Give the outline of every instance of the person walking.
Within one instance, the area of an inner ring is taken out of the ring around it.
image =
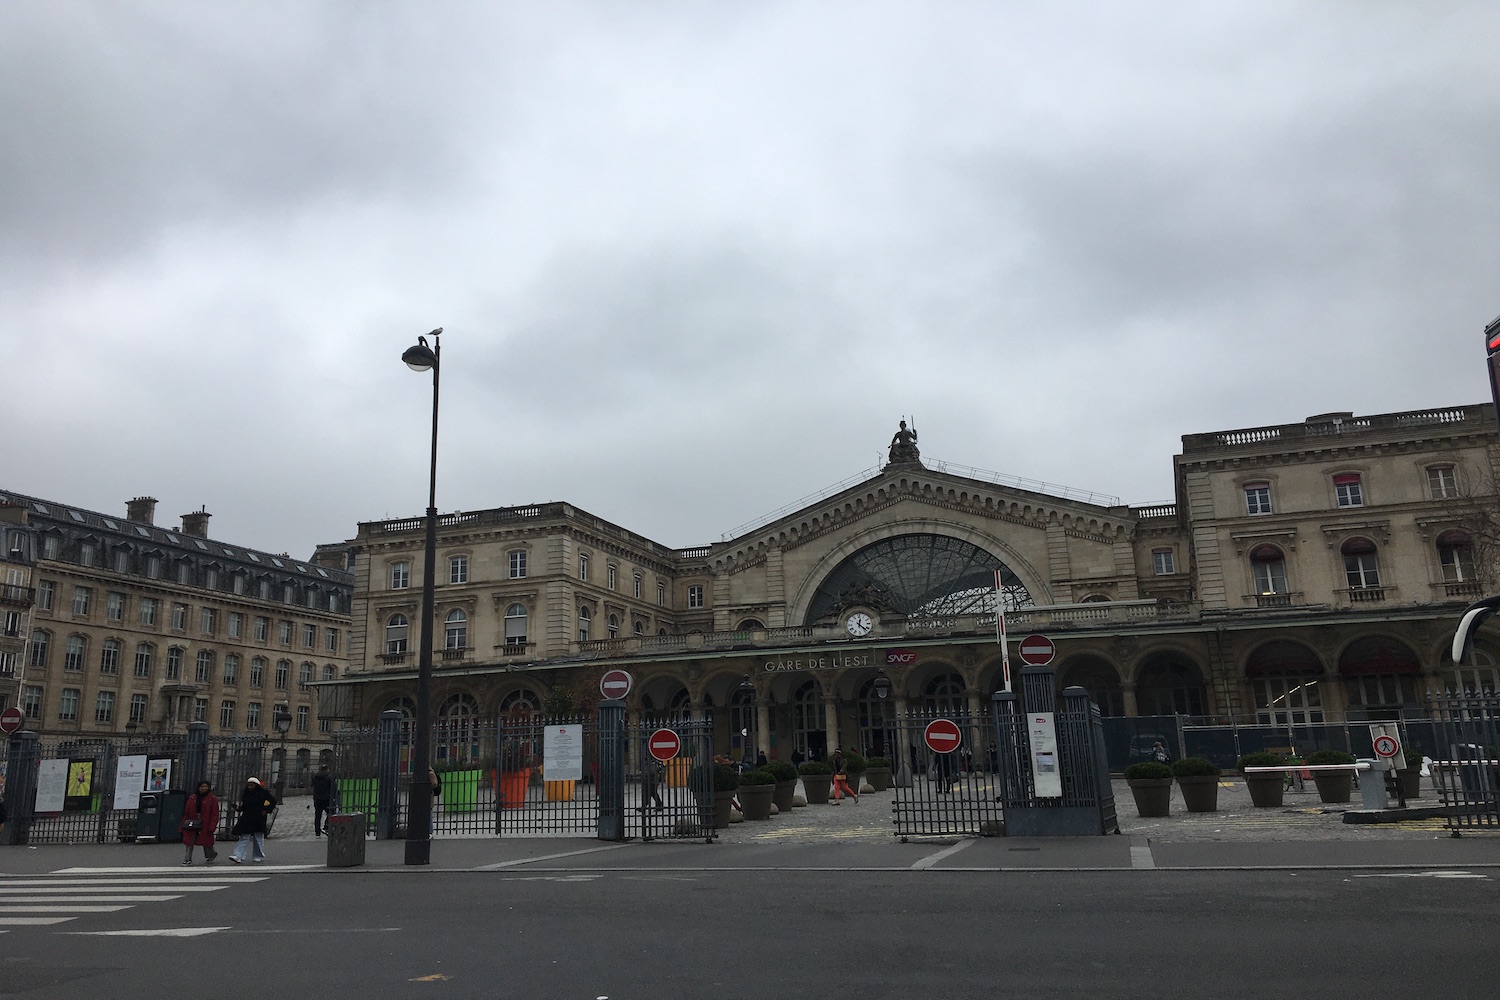
[[[237,864],[243,864],[248,858],[257,864],[265,861],[264,839],[268,828],[267,819],[277,804],[276,799],[265,790],[258,778],[251,776],[241,794],[240,811],[232,832],[237,835],[238,840],[230,860]]]
[[[315,836],[322,836],[326,831],[326,816],[331,810],[331,802],[333,786],[333,779],[329,765],[325,763],[311,776],[311,784],[314,813],[314,828]]]
[[[186,849],[183,865],[192,866],[195,845],[202,846],[205,864],[213,864],[217,856],[214,844],[220,816],[220,805],[208,780],[199,781],[195,792],[186,798],[180,829]]]
[[[847,793],[853,801],[857,804],[859,796],[849,784],[847,761],[842,750],[835,749],[832,759],[833,775],[833,783],[832,792],[835,806],[841,804],[841,790]]]

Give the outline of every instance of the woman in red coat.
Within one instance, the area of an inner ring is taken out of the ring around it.
[[[182,820],[181,831],[186,850],[184,865],[192,866],[194,845],[203,846],[205,864],[211,864],[216,860],[217,853],[214,847],[216,833],[220,817],[220,808],[218,800],[212,793],[211,783],[205,780],[198,784],[196,792],[187,797]]]

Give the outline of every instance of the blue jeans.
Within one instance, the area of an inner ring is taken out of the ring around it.
[[[241,862],[246,861],[246,855],[250,853],[253,845],[253,861],[262,862],[266,860],[264,845],[264,833],[257,832],[252,834],[243,834],[239,836],[237,844],[231,857]]]

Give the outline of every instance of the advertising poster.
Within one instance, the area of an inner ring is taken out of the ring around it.
[[[63,811],[67,787],[69,761],[65,759],[47,759],[39,762],[36,792],[35,809],[37,813],[57,813]]]
[[[93,760],[71,760],[68,767],[65,803],[65,810],[88,810],[92,805],[93,776],[95,764]]]
[[[171,778],[172,759],[155,759],[149,761],[147,770],[146,791],[159,792],[168,790]]]
[[[583,728],[581,724],[546,726],[544,732],[543,772],[546,781],[577,781],[582,779],[583,747]]]
[[[121,810],[133,810],[139,808],[139,797],[145,785],[147,758],[144,754],[143,755],[123,756],[118,759],[114,796],[114,808]]]

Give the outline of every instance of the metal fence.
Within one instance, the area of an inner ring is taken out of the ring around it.
[[[890,745],[896,748],[893,805],[894,833],[903,839],[913,836],[938,835],[997,835],[1002,831],[1001,786],[994,759],[988,752],[976,756],[969,747],[995,747],[997,738],[992,716],[972,716],[966,713],[915,712],[893,718]],[[961,735],[961,745],[948,752],[935,752],[923,738],[929,726],[942,718],[954,724]]]
[[[625,788],[625,834],[647,840],[714,840],[714,817],[713,734],[710,722],[681,720],[668,723],[643,723],[628,728],[627,745],[629,749]],[[651,754],[652,735],[663,730],[670,731],[678,741],[677,755],[662,763]]]
[[[1459,695],[1429,699],[1434,735],[1430,752],[1432,777],[1446,808],[1448,828],[1456,835],[1465,830],[1500,827],[1500,745],[1500,695]]]
[[[1209,725],[1185,716],[1146,716],[1142,717],[1111,717],[1102,719],[1109,770],[1118,773],[1134,763],[1153,759],[1154,742],[1161,741],[1173,760],[1188,756],[1206,758],[1225,770],[1237,768],[1239,757],[1252,752],[1268,750],[1301,756],[1317,750],[1330,749],[1345,751],[1359,758],[1375,757],[1368,722],[1355,722],[1284,726],[1258,725]],[[1403,744],[1431,757],[1441,742],[1433,721],[1425,719],[1397,720]]]

